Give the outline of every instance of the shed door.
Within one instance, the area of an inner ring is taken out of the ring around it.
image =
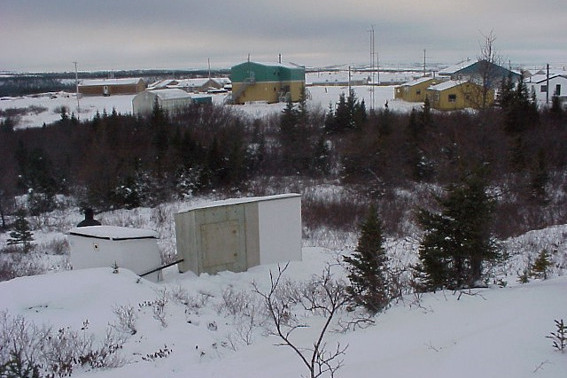
[[[201,251],[200,250],[203,272],[214,273],[225,270],[238,272],[247,270],[246,260],[246,247],[244,217],[244,208],[240,206],[236,206],[229,209],[217,209],[211,210],[206,214],[204,214],[200,227]]]

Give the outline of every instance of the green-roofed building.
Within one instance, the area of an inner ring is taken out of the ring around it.
[[[255,101],[264,101],[271,103],[285,101],[290,97],[293,102],[299,101],[305,82],[305,67],[288,64],[270,63],[245,62],[231,67],[232,98],[233,103],[238,104]]]

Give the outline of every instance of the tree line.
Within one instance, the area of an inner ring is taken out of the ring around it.
[[[360,194],[366,203],[391,200],[397,188],[409,188],[422,184],[446,187],[481,169],[487,185],[501,195],[496,205],[496,228],[501,236],[510,235],[553,222],[564,221],[566,216],[559,208],[561,199],[554,195],[556,189],[565,185],[564,169],[567,162],[567,149],[563,148],[567,137],[566,119],[560,108],[539,110],[523,86],[507,88],[504,83],[499,107],[474,113],[462,112],[439,113],[432,110],[427,102],[420,108],[407,113],[392,112],[386,107],[369,111],[353,92],[343,95],[326,110],[309,108],[305,96],[296,104],[289,102],[281,114],[255,119],[244,116],[230,108],[213,105],[193,105],[170,115],[157,105],[146,118],[103,111],[90,120],[80,121],[63,109],[59,122],[39,128],[15,129],[8,119],[0,125],[2,137],[0,180],[3,210],[15,195],[27,194],[30,212],[37,214],[57,207],[56,194],[73,194],[81,205],[101,210],[155,205],[165,201],[214,191],[230,194],[259,194],[266,189],[256,184],[269,177],[295,178],[338,182]],[[392,233],[396,219],[386,219],[385,229]],[[357,220],[363,219],[365,208],[358,208]],[[514,217],[524,223],[510,223]],[[553,212],[552,221],[544,212]]]

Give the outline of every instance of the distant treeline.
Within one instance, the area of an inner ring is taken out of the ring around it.
[[[79,121],[62,112],[60,121],[42,128],[16,130],[8,123],[0,124],[0,191],[3,203],[8,204],[14,195],[28,193],[32,212],[39,213],[56,207],[55,194],[72,194],[82,204],[100,210],[127,207],[154,206],[165,201],[214,192],[233,196],[266,194],[288,190],[301,191],[308,185],[327,183],[344,187],[348,197],[330,199],[305,197],[303,222],[309,227],[321,225],[345,229],[355,229],[370,202],[377,204],[388,233],[403,233],[402,218],[413,211],[416,201],[426,207],[428,202],[426,191],[434,197],[441,188],[453,185],[474,172],[481,172],[497,202],[496,229],[499,236],[511,235],[552,224],[567,222],[567,173],[567,116],[557,107],[540,111],[524,91],[504,93],[499,107],[476,112],[439,113],[431,110],[427,102],[421,109],[406,113],[391,112],[386,108],[370,111],[353,93],[341,96],[329,109],[308,109],[304,101],[288,105],[281,114],[255,119],[245,117],[227,107],[212,105],[192,106],[174,114],[167,114],[157,107],[149,117],[103,113],[88,121]],[[409,199],[408,194],[422,197]]]

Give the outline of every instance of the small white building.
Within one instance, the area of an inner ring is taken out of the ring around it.
[[[537,74],[530,77],[526,83],[528,91],[535,93],[538,102],[545,102],[547,99],[551,104],[552,98],[555,95],[567,99],[567,71],[563,74],[558,74],[556,73],[549,76],[549,84],[546,74]]]
[[[90,226],[86,227],[77,227],[70,230],[68,237],[70,248],[70,263],[73,269],[80,269],[100,267],[106,267],[111,268],[116,266],[130,270],[139,275],[144,274],[161,266],[161,258],[157,243],[158,236],[157,232],[151,230],[111,226]],[[155,282],[161,279],[161,272],[158,271],[143,277]]]
[[[154,107],[156,101],[161,108],[169,113],[173,113],[192,104],[192,98],[190,94],[181,89],[173,89],[148,90],[140,93],[135,96],[132,101],[134,115],[143,116],[151,113]]]
[[[271,196],[234,199],[214,202],[209,205],[195,208],[175,214],[176,239],[178,256],[185,260],[179,264],[180,273],[190,270],[197,274],[205,272],[211,274],[226,270],[237,272],[245,271],[251,267],[259,265],[301,260],[301,196],[297,193]]]

